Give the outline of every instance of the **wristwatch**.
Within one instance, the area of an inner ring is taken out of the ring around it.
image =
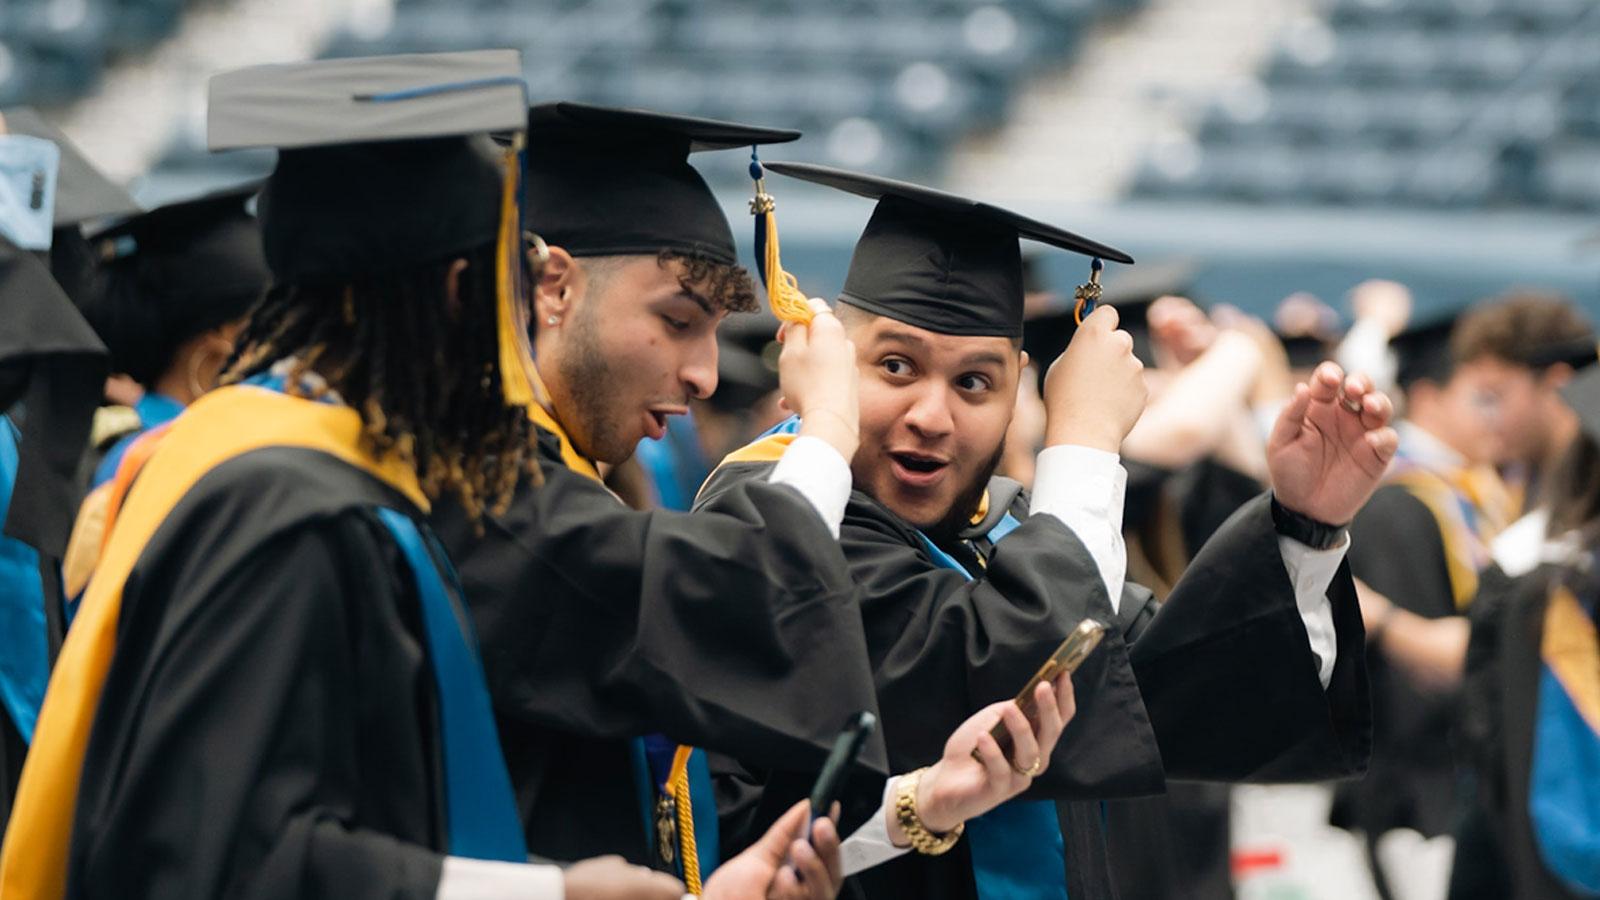
[[[1325,523],[1289,509],[1281,504],[1275,495],[1271,498],[1271,513],[1275,528],[1279,535],[1290,538],[1315,550],[1328,550],[1338,545],[1343,539],[1349,523],[1339,524]]]
[[[958,842],[964,831],[964,822],[943,835],[931,832],[922,822],[918,814],[916,796],[921,777],[928,769],[924,767],[899,778],[896,788],[895,810],[898,823],[909,839],[913,849],[920,854],[934,856],[946,853]]]

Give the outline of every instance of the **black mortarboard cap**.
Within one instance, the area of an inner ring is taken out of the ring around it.
[[[128,192],[95,167],[61,131],[30,107],[14,107],[0,112],[4,116],[7,131],[49,140],[59,148],[60,156],[53,224],[59,229],[104,219],[123,217],[139,212],[140,208]]]
[[[46,555],[58,557],[63,553],[77,505],[76,471],[103,388],[106,349],[37,257],[0,238],[0,337],[0,413],[22,400],[25,412],[19,451],[19,469],[3,532],[37,548]]]
[[[277,281],[289,283],[335,280],[429,263],[496,240],[502,212],[503,156],[487,135],[522,131],[527,103],[517,50],[486,50],[454,53],[417,54],[259,66],[216,75],[210,82],[208,145],[214,150],[273,147],[281,150],[277,166],[265,184],[258,205],[266,260]]]
[[[1127,264],[1134,260],[1122,251],[996,206],[914,184],[812,164],[769,163],[769,170],[879,201],[856,247],[839,301],[938,333],[955,335],[1020,337],[1023,332],[1023,287],[1019,237]]]
[[[729,224],[716,197],[688,159],[695,152],[789,142],[800,138],[800,132],[639,110],[598,107],[568,101],[536,105],[529,110],[525,195],[528,228],[574,256],[653,255],[663,250],[704,257],[731,266],[738,256]]]
[[[84,313],[111,350],[113,368],[147,385],[169,366],[173,354],[184,341],[209,329],[242,318],[270,284],[258,223],[246,206],[260,186],[254,183],[167,205],[135,217],[91,238],[105,264],[102,290]]]
[[[1451,314],[1442,318],[1434,318],[1412,325],[1391,340],[1390,345],[1397,357],[1396,383],[1403,390],[1407,390],[1418,381],[1427,380],[1441,385],[1449,379],[1454,370],[1454,360],[1451,349],[1451,336],[1458,319],[1458,314]]]

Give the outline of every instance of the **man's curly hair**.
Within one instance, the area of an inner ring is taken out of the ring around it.
[[[675,263],[682,266],[678,281],[683,288],[706,298],[714,310],[726,310],[730,312],[753,312],[758,308],[752,276],[743,266],[721,262],[703,254],[663,249],[657,255],[658,264],[665,269]],[[604,282],[614,268],[629,258],[624,256],[583,257],[580,261],[593,283]]]

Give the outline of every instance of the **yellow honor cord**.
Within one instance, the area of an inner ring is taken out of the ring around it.
[[[751,202],[752,214],[763,218],[763,270],[770,308],[779,321],[805,325],[811,322],[813,313],[807,297],[799,288],[796,279],[782,268],[779,238],[775,216],[775,200],[765,190],[764,179],[756,179],[756,197]]]
[[[688,771],[688,763],[694,748],[681,744],[676,750],[666,787],[674,798],[678,820],[678,830],[684,881],[689,894],[699,896],[702,892]]]
[[[530,374],[533,365],[526,322],[517,314],[520,274],[515,261],[520,257],[520,237],[517,196],[520,166],[519,153],[522,142],[520,134],[513,146],[506,151],[498,238],[500,251],[496,254],[497,328],[500,374],[503,398],[507,405],[525,407],[535,400]]]

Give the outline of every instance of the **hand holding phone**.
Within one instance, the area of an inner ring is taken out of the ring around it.
[[[1030,722],[1037,722],[1034,695],[1039,684],[1055,680],[1061,673],[1074,673],[1101,642],[1106,631],[1104,623],[1091,619],[1084,619],[1073,630],[1036,672],[1014,699]],[[990,733],[1008,759],[1013,749],[1010,733],[1003,723],[998,723]]]

